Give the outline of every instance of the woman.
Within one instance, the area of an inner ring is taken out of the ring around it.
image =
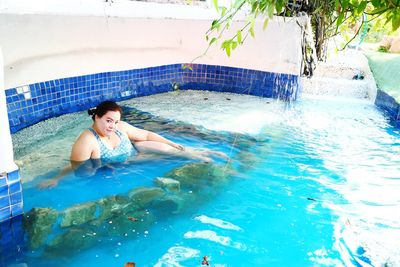
[[[101,103],[94,109],[88,111],[89,115],[92,115],[93,123],[91,127],[84,131],[78,138],[73,145],[70,158],[71,162],[70,166],[61,171],[61,173],[52,179],[42,182],[39,187],[52,187],[56,185],[60,179],[73,170],[74,170],[90,159],[106,162],[124,161],[129,157],[140,152],[148,152],[176,156],[208,162],[212,161],[209,155],[216,155],[228,159],[228,158],[223,152],[216,152],[209,150],[194,150],[190,148],[186,148],[167,139],[153,132],[137,128],[125,122],[121,121],[122,109],[118,104],[112,101],[106,101]],[[98,163],[97,166],[92,168],[100,167]]]
[[[100,159],[104,161],[108,161],[120,158],[127,158],[138,151],[142,152],[149,151],[170,154],[177,154],[184,151],[183,147],[155,133],[145,130],[137,128],[125,122],[121,121],[122,109],[118,104],[112,101],[106,101],[101,103],[94,109],[88,111],[89,115],[92,115],[93,122],[92,126],[83,132],[76,141],[73,146],[70,159],[75,162],[82,162],[91,159]]]

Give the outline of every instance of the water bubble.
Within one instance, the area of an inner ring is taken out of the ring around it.
[[[119,257],[119,254],[115,254],[115,257]]]

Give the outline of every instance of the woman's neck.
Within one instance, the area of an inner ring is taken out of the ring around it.
[[[92,125],[92,129],[97,133],[100,138],[105,138],[110,139],[110,136],[103,135],[99,130],[95,123]]]

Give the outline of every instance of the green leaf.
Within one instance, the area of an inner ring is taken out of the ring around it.
[[[213,0],[213,4],[216,9],[216,10],[219,14],[218,0]]]
[[[259,3],[259,8],[261,12],[264,12],[266,8],[268,3],[267,2],[266,0],[262,1]]]
[[[369,11],[369,14],[374,15],[384,13],[387,9],[388,8],[384,6],[382,7],[377,8],[373,9],[370,13]]]
[[[280,14],[282,12],[283,4],[283,0],[278,0],[275,5],[275,7],[277,14]],[[265,25],[265,22],[264,23]]]
[[[273,18],[274,12],[274,7],[271,3],[268,7],[268,16],[271,20]]]
[[[193,71],[193,67],[192,64],[185,64],[182,66],[182,70],[188,69],[192,71]]]
[[[221,48],[224,49],[226,49],[227,46],[229,46],[230,41],[226,40],[222,42],[224,43],[221,44]]]
[[[258,2],[253,2],[252,4],[251,13],[255,13],[258,8]]]
[[[341,12],[338,17],[337,19],[336,26],[337,24],[337,28],[341,25],[344,19],[344,17],[345,13],[343,12]]]
[[[233,9],[237,9],[241,6],[242,6],[245,1],[246,3],[246,0],[236,0],[233,5]]]
[[[382,0],[372,0],[371,2],[372,4],[375,8],[380,7],[381,2],[380,1]]]
[[[228,57],[230,57],[230,53],[231,55],[230,51],[231,53],[230,46],[231,45],[227,45],[225,48],[225,51]]]
[[[400,14],[397,13],[393,15],[392,20],[392,30],[395,31],[400,27]]]
[[[225,7],[221,7],[221,18],[224,17],[225,13],[226,15],[227,8]]]
[[[249,31],[251,36],[254,38],[255,36],[254,32],[254,28],[252,27],[250,27]]]
[[[211,30],[215,30],[214,29],[218,28],[219,23],[218,20],[213,20],[211,26]]]
[[[232,48],[233,51],[237,46],[237,42],[233,41],[231,42]]]
[[[366,1],[362,1],[357,8],[357,10],[358,14],[359,14],[363,13],[366,7],[368,2]]]
[[[265,30],[268,24],[269,20],[268,18],[265,18],[263,25],[263,29]]]
[[[341,6],[342,4],[342,11],[340,12],[344,12],[347,8],[349,4],[349,0],[343,0]]]
[[[240,30],[238,30],[237,35],[237,41],[240,45],[242,42],[242,31]]]
[[[209,45],[211,45],[218,40],[217,39],[216,37],[213,37],[209,43]]]
[[[232,19],[228,19],[230,20],[227,20],[226,25],[226,29],[229,29],[232,23]]]
[[[339,0],[335,0],[335,10],[340,10],[338,9],[342,6],[341,5]]]

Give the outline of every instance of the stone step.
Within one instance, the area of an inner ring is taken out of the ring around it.
[[[345,66],[341,65],[320,64],[319,64],[317,68],[314,73],[314,76],[317,77],[339,78],[345,79],[352,80],[354,76],[361,74],[365,77],[365,73],[358,67]]]
[[[376,87],[375,82],[367,79],[363,80],[352,80],[341,78],[337,78],[319,77],[315,76],[310,79],[306,78],[302,79],[303,84],[303,88],[302,93],[306,94],[317,95],[343,96],[347,97],[360,98],[374,99],[376,92]]]

